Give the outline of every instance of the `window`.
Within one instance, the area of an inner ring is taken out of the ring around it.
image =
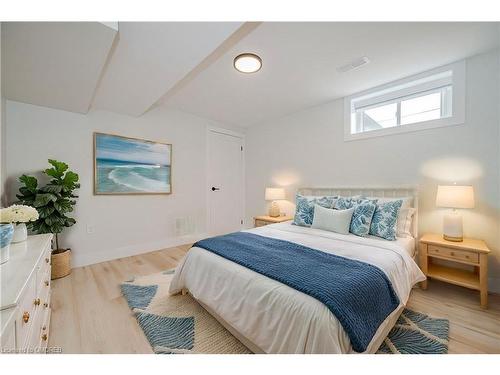
[[[345,98],[345,140],[350,140],[432,128],[460,124],[464,122],[465,91],[465,61],[440,68],[395,82]]]

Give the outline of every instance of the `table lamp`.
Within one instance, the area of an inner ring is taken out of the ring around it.
[[[276,201],[285,199],[285,192],[283,188],[266,188],[265,191],[265,200],[268,201],[272,201],[269,211],[269,216],[274,217],[279,217],[280,215],[280,210],[279,206]]]
[[[450,241],[459,242],[463,241],[463,224],[462,217],[455,209],[474,208],[474,192],[472,186],[465,186],[453,185],[449,186],[439,185],[437,190],[436,203],[436,207],[444,207],[454,209],[451,213],[445,215],[443,219],[443,239]]]

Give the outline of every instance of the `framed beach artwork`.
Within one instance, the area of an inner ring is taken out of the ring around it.
[[[172,145],[153,141],[100,133],[94,133],[94,194],[170,194],[172,190]]]

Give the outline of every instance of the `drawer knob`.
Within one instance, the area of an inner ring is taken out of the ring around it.
[[[38,298],[34,300],[34,304],[35,306],[39,306],[41,301],[40,298]]]
[[[24,323],[28,323],[30,316],[29,312],[24,312],[22,318],[24,322]]]
[[[45,262],[48,263],[49,263],[50,259],[49,261],[49,258],[45,258]]]
[[[46,330],[47,326],[46,328],[45,324],[42,328],[42,330]]]
[[[48,307],[48,303],[47,302],[42,305],[46,308]]]
[[[49,286],[49,281],[45,281],[45,286]]]
[[[47,341],[48,337],[48,335],[44,333],[41,337],[43,341]]]
[[[450,251],[450,255],[453,256],[456,254],[452,251],[451,253]]]

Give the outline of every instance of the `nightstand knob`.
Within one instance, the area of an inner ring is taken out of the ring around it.
[[[453,256],[456,254],[453,252],[450,253],[452,257]]]
[[[24,322],[24,323],[28,323],[30,316],[29,312],[24,312],[22,318]]]

